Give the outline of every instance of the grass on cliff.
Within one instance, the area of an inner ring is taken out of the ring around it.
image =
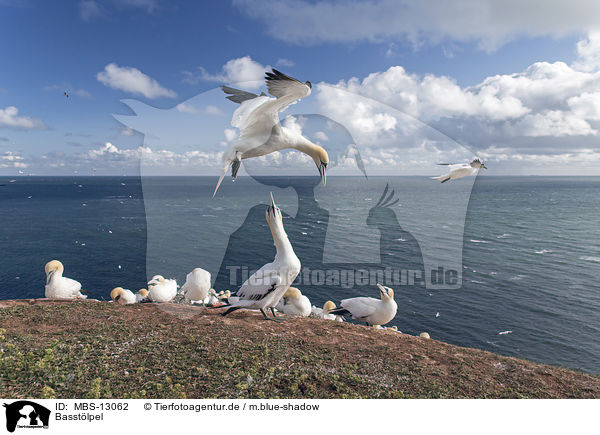
[[[260,316],[250,312],[237,312],[227,317],[221,317],[218,310],[207,310],[196,307],[144,304],[129,306],[90,301],[64,302],[34,301],[2,301],[0,312],[0,396],[7,398],[41,397],[46,398],[451,398],[600,397],[600,378],[578,372],[400,334],[354,325],[316,319],[291,319],[281,324],[262,320]]]

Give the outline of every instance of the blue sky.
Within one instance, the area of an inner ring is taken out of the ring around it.
[[[0,0],[0,174],[86,174],[94,167],[101,173],[138,173],[139,149],[143,145],[165,157],[165,152],[188,153],[194,150],[193,136],[210,137],[211,142],[196,145],[207,154],[201,163],[204,173],[218,173],[219,155],[234,133],[225,133],[234,107],[217,93],[197,97],[232,79],[260,79],[264,69],[272,65],[302,80],[320,84],[296,113],[320,113],[346,125],[355,142],[363,143],[362,154],[371,173],[405,173],[401,162],[392,160],[394,141],[422,143],[424,136],[407,137],[400,127],[411,120],[390,120],[398,110],[449,136],[492,163],[498,173],[595,173],[600,161],[600,148],[597,144],[600,116],[600,40],[596,27],[600,22],[599,7],[592,2],[546,2],[542,12],[537,1],[506,2],[500,12],[494,2],[464,0],[442,7],[433,2],[401,1],[310,2],[300,1],[169,2],[158,0],[86,0],[53,2]],[[205,123],[191,117],[180,133],[151,137],[149,131],[131,132],[113,118],[112,114],[132,114],[120,100],[131,99],[184,116],[208,117]],[[389,114],[383,107],[369,107],[357,115],[357,101],[343,95],[335,109],[325,97],[331,84],[391,107]],[[164,173],[178,173],[185,156],[170,163]],[[186,112],[185,102],[194,101],[203,106]],[[344,147],[322,138],[324,147]],[[193,172],[194,162],[185,161],[186,170]],[[436,155],[452,157],[438,149]]]

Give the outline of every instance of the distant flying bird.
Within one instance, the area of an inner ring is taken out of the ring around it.
[[[346,299],[341,301],[340,307],[329,311],[329,313],[342,316],[351,315],[354,319],[365,322],[368,326],[375,325],[381,326],[386,324],[395,317],[397,310],[397,305],[394,299],[394,293],[393,289],[377,284],[380,291],[381,299],[369,297],[359,297]]]
[[[45,293],[45,297],[51,299],[84,299],[88,297],[81,293],[81,285],[78,281],[62,276],[64,269],[63,264],[57,260],[52,260],[45,265],[46,280]]]
[[[269,97],[263,93],[259,95],[225,86],[221,89],[228,95],[228,99],[241,105],[233,114],[231,125],[240,130],[240,135],[230,146],[223,156],[224,167],[212,197],[214,197],[230,165],[233,179],[236,178],[242,160],[261,156],[287,148],[298,150],[310,156],[316,164],[324,186],[326,182],[326,169],[329,162],[329,157],[325,149],[292,130],[281,125],[278,114],[292,104],[305,97],[309,96],[313,85],[308,81],[303,83],[274,69],[266,74],[266,83],[269,93],[276,98]]]
[[[479,168],[488,169],[479,159],[475,159],[469,163],[454,164],[446,163],[438,164],[444,166],[449,166],[450,172],[441,176],[437,177],[430,177],[433,179],[440,180],[442,184],[447,181],[465,177],[477,173]]]
[[[266,212],[266,219],[271,231],[276,249],[276,255],[274,261],[265,265],[247,279],[234,297],[229,298],[230,304],[226,305],[230,308],[222,314],[225,316],[231,312],[242,308],[249,309],[259,309],[266,320],[279,320],[267,317],[264,309],[275,306],[286,292],[300,271],[301,264],[293,249],[283,226],[282,213],[275,203],[271,193],[271,203]]]
[[[68,98],[69,98],[69,95],[67,91],[64,91],[64,96]]]

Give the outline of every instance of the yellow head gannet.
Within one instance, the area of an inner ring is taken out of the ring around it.
[[[203,300],[204,305],[211,306],[213,306],[219,304],[220,300],[217,296],[216,291],[212,288],[209,289],[207,297]]]
[[[240,130],[240,135],[230,146],[223,156],[224,168],[213,195],[215,195],[229,167],[232,166],[232,176],[235,180],[242,159],[257,157],[288,148],[295,149],[309,155],[315,162],[324,186],[326,182],[326,169],[330,159],[324,148],[312,142],[300,134],[288,128],[282,126],[279,119],[279,113],[302,98],[309,96],[313,85],[308,81],[303,83],[274,69],[270,73],[266,73],[266,83],[269,93],[276,98],[271,98],[264,94],[257,95],[225,86],[221,87],[225,93],[229,94],[228,99],[241,105],[233,114],[231,125]]]
[[[148,295],[149,293],[147,289],[143,288],[142,288],[135,294],[136,300],[138,303],[148,300]]]
[[[302,294],[300,290],[294,287],[289,287],[288,289],[275,307],[278,310],[285,314],[293,316],[308,317],[311,313],[311,304],[309,299]]]
[[[438,165],[449,166],[450,172],[441,176],[437,177],[430,177],[433,179],[440,180],[442,184],[447,181],[462,178],[477,173],[478,169],[488,169],[479,159],[473,159],[470,163],[455,164],[445,163]]]
[[[152,285],[149,289],[148,296],[151,301],[156,302],[170,302],[177,294],[177,284],[175,280],[171,279],[166,280],[163,276],[159,275],[155,275],[148,283],[149,286]]]
[[[393,319],[397,311],[397,305],[394,299],[394,293],[393,289],[377,284],[380,291],[381,299],[377,299],[369,297],[361,297],[346,299],[341,301],[341,307],[330,311],[331,314],[342,315],[351,315],[354,319],[365,322],[368,325],[384,325]]]
[[[223,315],[242,308],[253,309],[259,309],[266,320],[278,320],[267,317],[264,308],[271,308],[276,305],[300,272],[301,266],[300,261],[296,255],[284,229],[281,211],[276,205],[271,193],[271,203],[266,212],[266,219],[271,231],[276,249],[276,255],[274,261],[265,265],[247,279],[237,293],[237,299],[230,298],[229,308]]]
[[[343,317],[339,315],[331,314],[332,310],[336,309],[336,305],[333,301],[327,300],[323,306],[322,315],[323,319],[339,321],[339,322],[343,322]]]
[[[121,287],[116,287],[111,291],[110,296],[116,303],[124,305],[128,304],[132,304],[137,303],[136,296],[132,291],[125,289]]]
[[[429,333],[425,332],[422,332],[419,336],[420,338],[429,339],[430,339],[430,337]]]
[[[60,261],[56,260],[52,260],[45,265],[46,280],[45,293],[45,297],[51,299],[71,299],[80,298],[84,299],[88,297],[81,293],[81,285],[79,282],[69,278],[63,277],[64,267]]]
[[[203,301],[208,295],[211,285],[211,274],[207,271],[201,268],[196,268],[187,275],[185,284],[181,287],[181,291],[185,294],[185,299],[187,302],[196,301]]]

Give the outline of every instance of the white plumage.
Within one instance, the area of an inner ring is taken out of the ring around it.
[[[124,289],[121,287],[116,287],[111,291],[110,295],[113,301],[117,303],[122,305],[133,304],[137,302],[137,298],[135,294],[130,290]]]
[[[276,255],[274,261],[265,265],[246,280],[236,294],[236,299],[233,297],[229,298],[230,303],[229,308],[223,315],[241,308],[261,310],[265,319],[273,320],[266,316],[264,309],[274,307],[279,301],[300,272],[301,264],[295,253],[284,229],[281,211],[276,205],[271,193],[271,204],[266,211],[266,219],[273,237],[276,249]]]
[[[141,289],[135,294],[136,300],[138,303],[145,301],[148,299],[148,290],[144,288],[142,289]]]
[[[370,297],[361,297],[346,299],[341,301],[341,307],[330,311],[330,313],[343,316],[349,314],[355,319],[367,323],[367,325],[385,325],[395,317],[397,310],[397,305],[394,299],[394,293],[393,289],[377,284],[380,291],[381,299],[377,299]]]
[[[315,163],[325,186],[326,180],[326,169],[329,159],[327,152],[320,146],[315,144],[300,134],[280,125],[279,113],[302,98],[310,95],[312,86],[310,82],[303,83],[274,69],[266,75],[268,92],[276,98],[269,97],[264,94],[258,95],[225,86],[221,87],[225,93],[230,94],[227,98],[242,105],[232,115],[231,125],[240,131],[239,137],[230,145],[223,155],[223,171],[216,186],[213,196],[215,195],[228,169],[232,166],[232,177],[236,179],[241,160],[265,155],[280,150],[289,148],[298,150],[310,156]]]
[[[433,179],[440,180],[442,184],[447,181],[461,178],[475,174],[479,168],[488,169],[479,159],[475,159],[469,163],[455,164],[439,164],[441,165],[448,166],[450,171],[448,173],[438,177],[430,177]]]
[[[172,279],[166,279],[160,275],[155,275],[152,280],[148,282],[149,287],[148,294],[149,299],[154,302],[169,302],[174,299],[177,294],[177,285],[176,280]]]
[[[88,297],[81,293],[81,285],[78,281],[62,276],[64,269],[63,264],[57,260],[52,260],[45,265],[46,280],[45,291],[45,297],[51,299],[74,299],[79,298],[84,299]]]
[[[311,313],[311,304],[309,299],[299,291],[301,290],[294,287],[289,287],[287,291],[284,294],[282,298],[275,307],[279,311],[287,315],[303,317],[308,317]]]
[[[187,302],[196,301],[203,301],[208,295],[211,285],[211,273],[201,268],[196,268],[187,275],[185,284],[181,287],[181,291],[185,294],[185,299]]]

